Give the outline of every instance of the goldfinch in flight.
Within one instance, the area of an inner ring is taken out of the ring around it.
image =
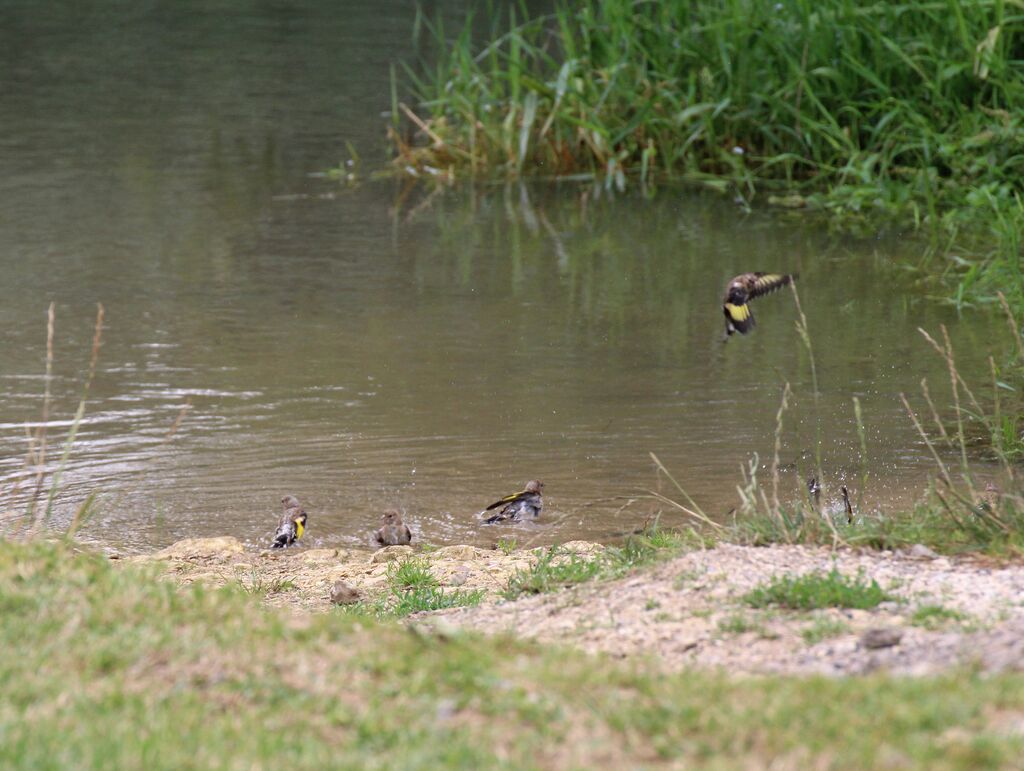
[[[284,506],[284,513],[281,519],[272,543],[272,548],[283,548],[291,545],[302,537],[305,531],[307,520],[307,514],[302,509],[298,499],[290,494],[281,499]]]
[[[774,291],[788,284],[796,278],[796,274],[772,274],[760,272],[751,272],[738,275],[728,283],[723,302],[723,310],[726,320],[726,333],[727,337],[735,332],[746,333],[754,326],[754,318],[748,304],[752,299]]]
[[[542,508],[542,491],[544,484],[538,480],[529,481],[523,491],[505,497],[486,507],[485,511],[489,511],[503,506],[499,512],[485,519],[483,524],[491,524],[506,521],[518,521],[525,517],[535,519],[540,515]]]

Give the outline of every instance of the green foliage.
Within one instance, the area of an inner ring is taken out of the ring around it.
[[[968,616],[958,611],[934,604],[918,606],[911,615],[910,624],[932,630],[945,627],[953,623],[960,623],[968,620]]]
[[[773,577],[769,583],[759,586],[744,596],[744,601],[753,608],[763,608],[771,606],[797,610],[810,610],[829,607],[867,609],[875,607],[882,602],[891,599],[873,579],[869,581],[862,575],[852,578],[843,575],[835,567],[828,573],[815,572],[794,577],[789,575]]]
[[[457,607],[479,605],[485,594],[484,590],[454,590],[441,588],[439,582],[432,573],[428,562],[418,557],[390,563],[387,573],[388,591],[372,602],[357,603],[342,609],[342,614],[346,615],[402,618],[414,613]]]
[[[801,636],[808,645],[813,645],[824,640],[844,634],[849,631],[849,626],[841,620],[824,617],[817,617],[806,627],[800,632]]]
[[[426,560],[414,558],[392,562],[389,566],[387,572],[387,581],[392,590],[396,592],[410,589],[431,588],[439,585],[437,579],[432,575],[429,564]]]
[[[785,205],[820,209],[849,227],[886,218],[930,230],[929,256],[954,257],[936,264],[953,281],[956,303],[1004,288],[1018,310],[1024,303],[1024,280],[1018,264],[1024,211],[1021,181],[1024,177],[1024,66],[1018,44],[1024,17],[1016,5],[1000,1],[859,4],[848,0],[811,0],[637,3],[630,0],[583,0],[532,20],[492,13],[484,44],[476,44],[479,20],[470,20],[454,40],[432,26],[432,67],[407,73],[421,107],[415,123],[426,144],[417,147],[393,133],[400,166],[433,175],[516,177],[525,174],[600,177],[608,187],[624,188],[631,176],[646,185],[663,178],[699,181],[750,200],[760,197]]]
[[[510,577],[508,584],[502,595],[505,599],[515,599],[524,594],[535,594],[551,592],[590,580],[615,578],[644,565],[672,556],[685,546],[693,542],[686,533],[664,530],[654,527],[639,534],[630,536],[621,547],[608,547],[596,556],[586,557],[555,546],[541,553],[530,568],[518,571]]]
[[[485,590],[444,590],[438,587],[419,587],[407,591],[395,594],[393,602],[388,608],[388,612],[396,617],[401,618],[413,613],[458,607],[479,605],[485,594]]]
[[[719,631],[729,634],[742,634],[750,632],[757,632],[761,637],[765,636],[763,624],[743,614],[735,613],[719,621],[718,626]]]
[[[524,594],[535,594],[551,592],[606,575],[606,564],[602,558],[586,558],[571,552],[567,552],[559,547],[553,547],[540,555],[536,561],[530,568],[518,571],[510,577],[507,587],[501,595],[507,599],[514,599]]]

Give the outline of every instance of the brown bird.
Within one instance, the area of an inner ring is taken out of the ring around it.
[[[499,507],[503,506],[500,512],[485,519],[483,524],[491,524],[506,521],[518,521],[525,516],[534,519],[540,515],[542,508],[542,490],[544,486],[543,482],[536,480],[529,481],[523,491],[505,497],[486,507],[485,511],[489,511]]]
[[[998,487],[992,481],[988,481],[985,486],[984,493],[977,496],[976,506],[990,513],[997,510],[1001,496],[1001,492]]]
[[[727,286],[723,303],[723,310],[726,320],[726,337],[731,336],[734,332],[747,333],[754,325],[754,318],[748,304],[749,301],[762,295],[770,293],[788,284],[796,278],[796,274],[771,274],[760,272],[753,272],[737,275]]]
[[[295,496],[288,495],[281,499],[284,506],[284,513],[281,519],[272,543],[272,548],[283,548],[291,545],[302,537],[305,531],[307,520],[307,513],[301,509],[301,505]]]
[[[399,513],[393,509],[384,513],[382,517],[383,526],[375,532],[372,538],[373,542],[380,546],[407,545],[411,543],[412,534],[408,527],[404,524]]]

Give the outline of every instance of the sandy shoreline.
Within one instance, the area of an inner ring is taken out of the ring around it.
[[[531,638],[624,658],[652,658],[666,668],[712,667],[740,673],[857,674],[881,669],[918,676],[965,664],[988,670],[1024,670],[1024,565],[937,556],[922,547],[899,552],[838,550],[795,546],[748,547],[727,544],[681,554],[617,580],[589,582],[553,593],[505,601],[499,595],[513,573],[530,567],[540,552],[486,550],[471,546],[450,546],[428,551],[393,546],[376,551],[330,549],[249,552],[233,537],[185,540],[154,554],[126,558],[117,562],[156,565],[161,573],[183,585],[197,581],[214,586],[235,583],[266,597],[266,603],[306,612],[329,612],[331,586],[340,578],[372,598],[386,590],[388,564],[414,555],[426,560],[442,587],[485,590],[482,605],[410,616],[409,623],[450,633],[458,629]],[[829,571],[834,567],[843,575],[872,577],[893,599],[871,610],[827,609],[812,611],[754,610],[741,600],[747,592],[777,576]],[[865,642],[864,633],[881,629],[900,642],[875,649]],[[601,552],[603,545],[575,540],[562,548],[586,556]],[[937,618],[922,618],[922,609],[943,609]]]

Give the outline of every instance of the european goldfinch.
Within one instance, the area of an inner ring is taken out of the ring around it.
[[[489,511],[502,506],[501,511],[485,519],[483,524],[491,524],[506,521],[518,521],[525,517],[536,519],[540,514],[542,509],[542,491],[544,484],[538,480],[529,481],[523,491],[505,497],[486,507],[485,511]]]
[[[752,299],[774,291],[788,284],[796,278],[796,274],[771,274],[760,272],[752,272],[738,275],[727,286],[723,303],[723,310],[726,320],[726,333],[728,337],[735,332],[746,333],[754,326],[754,318],[748,303]]]
[[[408,527],[404,524],[399,513],[392,510],[384,513],[382,517],[383,526],[377,530],[373,537],[373,541],[379,546],[406,545],[411,543],[412,534]]]
[[[284,512],[272,542],[272,548],[283,548],[291,545],[302,537],[305,531],[307,520],[307,514],[302,509],[298,499],[290,494],[281,499],[284,506]]]

